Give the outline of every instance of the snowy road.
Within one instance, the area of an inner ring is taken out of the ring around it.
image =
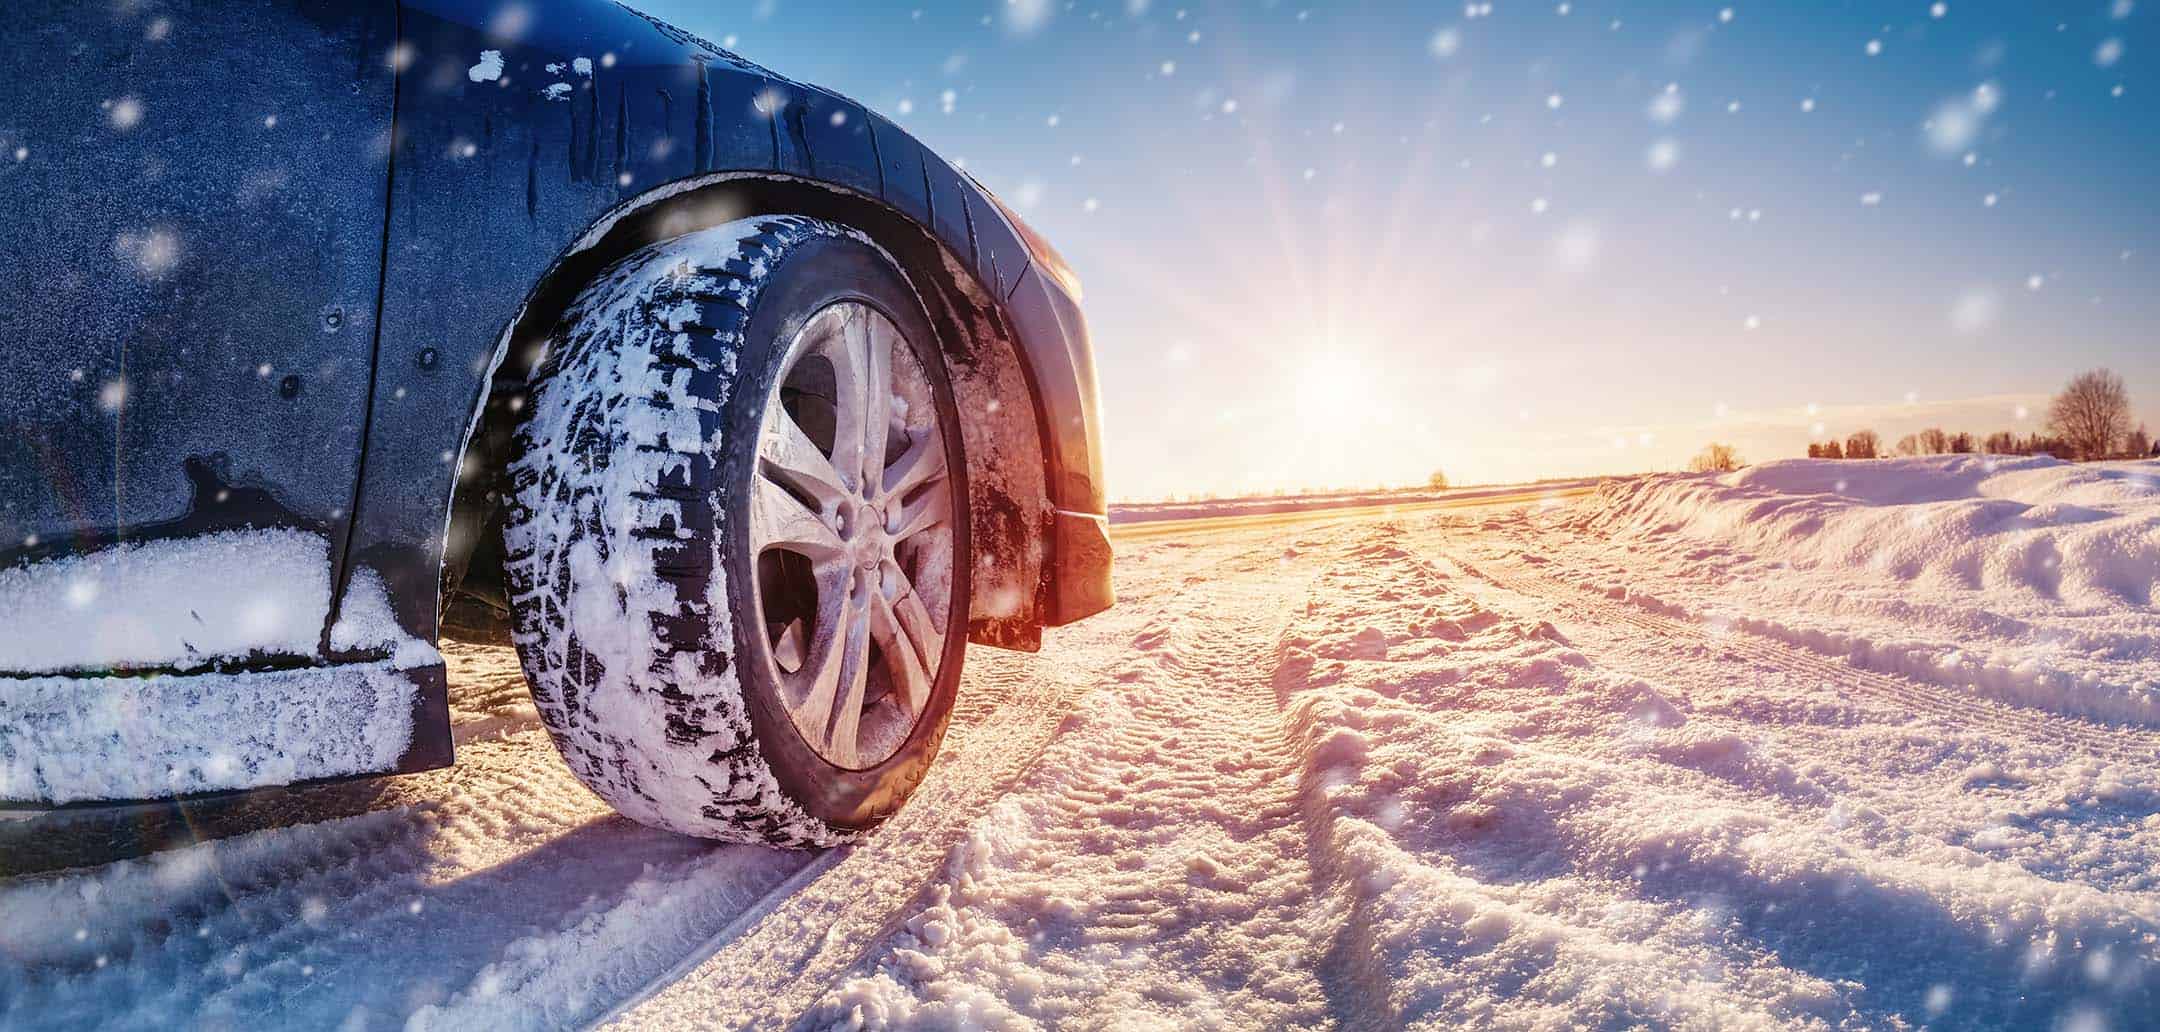
[[[946,752],[914,803],[863,845],[816,855],[699,844],[615,819],[568,776],[535,722],[507,650],[453,648],[460,765],[369,793],[313,789],[259,830],[137,859],[0,881],[0,1027],[206,1025],[368,1028],[852,1026],[1283,1027],[2146,1027],[2160,1007],[2160,721],[2137,720],[2136,678],[2153,674],[2150,601],[2096,612],[2055,596],[1998,623],[2006,602],[1930,594],[1927,621],[1890,618],[1917,595],[1895,570],[1842,574],[1869,605],[1795,594],[1793,567],[1763,543],[1684,546],[1585,518],[1575,507],[1333,515],[1120,540],[1118,608],[1051,636],[1039,657],[975,649]],[[2064,639],[2073,623],[2106,639],[2077,684],[2057,693],[1910,663],[1915,636],[1956,634],[1963,656]]]

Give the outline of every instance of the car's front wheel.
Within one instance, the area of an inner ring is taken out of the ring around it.
[[[822,846],[860,834],[897,809],[924,776],[946,729],[962,665],[968,597],[967,497],[956,406],[930,322],[907,280],[884,253],[855,233],[817,219],[783,216],[740,221],[648,247],[620,261],[583,292],[555,329],[516,432],[505,540],[518,650],[544,723],[582,781],[632,819],[704,837]]]

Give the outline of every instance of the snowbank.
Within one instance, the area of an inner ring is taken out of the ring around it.
[[[2160,725],[2160,618],[2153,601],[2160,584],[2160,461],[2076,465],[2044,457],[1949,456],[1876,461],[1782,460],[1727,475],[1676,475],[1613,483],[1556,522],[1581,534],[1580,546],[1534,557],[1570,572],[1577,584],[1665,616],[1691,617],[1803,646],[1872,669],[2016,703],[2109,721]]]
[[[1780,559],[1797,569],[1836,567],[1880,573],[1931,588],[2013,593],[2087,606],[2150,605],[2160,577],[2160,462],[2075,465],[2044,457],[1951,456],[1881,461],[1788,460],[1721,476],[1677,476],[1610,484],[1600,492],[1589,526],[1614,536],[1678,535],[1743,546]]]

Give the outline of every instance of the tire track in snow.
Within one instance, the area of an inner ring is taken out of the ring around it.
[[[811,885],[771,904],[766,915],[741,934],[709,942],[689,974],[657,980],[606,1013],[603,1024],[675,1028],[768,1026],[793,1022],[921,909],[924,891],[941,873],[948,855],[974,822],[1040,763],[1080,699],[1112,682],[1111,663],[1126,657],[1125,643],[1141,630],[1182,609],[1188,619],[1205,611],[1211,587],[1252,574],[1274,559],[1270,543],[1240,543],[1202,548],[1149,549],[1150,556],[1170,555],[1167,569],[1145,569],[1144,592],[1122,583],[1119,605],[1102,616],[1050,634],[1040,656],[974,651],[954,723],[981,713],[967,734],[950,736],[935,768],[906,808],[859,845],[835,849],[830,867]],[[970,697],[987,683],[1001,685],[1010,696],[993,709]],[[1121,556],[1120,576],[1148,563]]]
[[[1670,752],[1681,727],[1668,721],[1647,743],[1627,721],[1599,726],[1597,710],[1625,716],[1640,678],[1601,668],[1522,616],[1520,606],[1492,609],[1494,589],[1450,576],[1433,561],[1434,540],[1421,539],[1412,559],[1438,585],[1500,618],[1472,637],[1513,629],[1519,642],[1550,638],[1543,651],[1453,652],[1475,671],[1424,700],[1432,716],[1459,709],[1451,725],[1514,770],[1473,792],[1479,806],[1442,819],[1460,843],[1428,854],[1428,860],[1465,865],[1477,876],[1450,884],[1453,910],[1489,908],[1495,925],[1581,931],[1588,942],[1601,942],[1594,901],[1586,913],[1550,912],[1556,893],[1611,895],[1610,908],[1652,906],[1688,925],[1696,913],[1712,963],[1730,965],[1756,987],[1814,983],[1773,1001],[1780,1025],[1806,1016],[1838,1023],[1840,1010],[1870,1028],[1928,1015],[1961,1027],[2033,1027],[2034,1018],[2093,1008],[2141,1014],[2153,998],[2160,908],[2152,894],[2058,881],[1953,848],[1885,848],[1823,816],[1825,807],[1752,797],[1738,784]],[[1347,673],[1337,664],[1320,683],[1349,681],[1387,698],[1435,670],[1388,673],[1399,638],[1382,634],[1377,655],[1344,654],[1324,619],[1321,654],[1353,660]],[[1415,597],[1414,574],[1368,585],[1367,595],[1387,600]],[[1725,1007],[1728,974],[1700,986],[1704,1007]],[[1352,690],[1341,722],[1357,729],[1374,720]],[[1443,921],[1420,948],[1451,956]],[[1618,960],[1642,943],[1617,937],[1598,946]],[[1479,778],[1484,752],[1442,778]],[[1458,959],[1467,964],[1489,949],[1481,933]],[[1910,771],[1879,771],[1877,781],[1899,787]],[[1321,797],[1318,818],[1324,825],[1336,803]],[[1357,757],[1363,746],[1352,735],[1343,751]],[[1490,680],[1513,664],[1516,675]]]
[[[1200,1027],[1272,1024],[1307,1027],[1331,1025],[1325,979],[1315,975],[1323,952],[1309,925],[1328,916],[1317,906],[1297,808],[1298,761],[1271,689],[1280,635],[1315,576],[1299,549],[1283,551],[1279,539],[1252,542],[1254,567],[1204,585],[1124,639],[1102,644],[1120,659],[1113,684],[1091,695],[1043,760],[949,850],[943,870],[887,941],[795,1022],[798,1027],[846,1026],[863,1020],[904,1026],[1182,1023]],[[957,963],[962,995],[991,985],[1033,1013],[1013,1015],[996,1002],[944,996],[941,963]],[[1087,973],[1107,957],[1117,957],[1113,979]]]

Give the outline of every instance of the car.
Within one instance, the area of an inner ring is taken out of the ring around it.
[[[32,812],[201,798],[442,767],[454,754],[441,633],[514,644],[545,727],[582,782],[635,821],[709,838],[819,847],[860,835],[896,810],[925,775],[949,722],[967,643],[1021,650],[1112,603],[1096,382],[1077,278],[1054,249],[972,178],[860,103],[777,75],[682,30],[605,0],[285,0],[116,6],[38,0],[10,11],[13,52],[38,55],[0,82],[0,254],[0,809]]]

